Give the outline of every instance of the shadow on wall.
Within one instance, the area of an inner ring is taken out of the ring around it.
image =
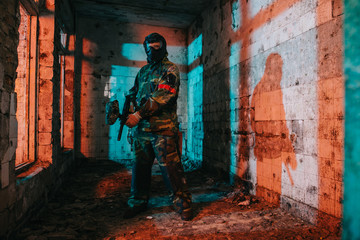
[[[95,158],[110,158],[109,151],[110,145],[109,136],[116,135],[115,140],[118,134],[110,134],[111,128],[105,124],[105,107],[107,102],[118,97],[122,101],[121,97],[126,90],[126,87],[116,87],[125,81],[115,82],[121,79],[127,77],[129,71],[127,66],[136,65],[126,59],[119,57],[122,50],[116,39],[103,36],[96,31],[103,25],[96,23],[89,26],[92,31],[86,31],[78,30],[76,50],[77,48],[75,74],[75,106],[76,122],[77,126],[74,128],[77,130],[75,138],[76,153],[78,157]],[[114,124],[113,132],[116,126]],[[123,66],[123,68],[117,67],[118,66]]]
[[[289,131],[286,124],[285,108],[283,102],[282,87],[296,85],[291,81],[302,76],[292,75],[287,71],[287,75],[291,75],[284,83],[285,86],[280,85],[283,74],[282,66],[284,61],[278,53],[269,54],[273,50],[286,54],[286,60],[294,63],[298,53],[288,54],[288,49],[293,48],[297,40],[287,41],[291,35],[281,34],[282,28],[293,21],[289,16],[286,21],[282,20],[283,16],[291,15],[291,8],[297,4],[305,5],[300,0],[282,1],[270,1],[266,4],[253,1],[238,0],[231,5],[232,13],[232,26],[235,34],[232,40],[230,61],[231,87],[231,92],[235,92],[236,97],[231,96],[231,101],[238,100],[230,106],[236,117],[231,117],[231,133],[232,139],[230,166],[231,173],[239,177],[243,180],[251,182],[250,187],[256,185],[258,186],[255,192],[265,197],[270,201],[279,203],[279,197],[282,192],[282,162],[287,170],[290,184],[294,186],[294,180],[290,173],[290,168],[295,169],[297,165],[292,140],[289,139]],[[299,34],[303,29],[296,25],[292,30]],[[259,76],[265,64],[264,76]],[[254,84],[261,78],[260,83]],[[270,54],[265,62],[265,57]],[[296,68],[302,68],[301,64]],[[277,22],[282,21],[282,25]],[[278,30],[276,24],[280,26]],[[303,71],[305,75],[308,73]]]
[[[222,178],[228,180],[229,178],[230,160],[230,150],[234,143],[231,140],[230,120],[229,109],[229,73],[225,67],[220,64],[216,66],[207,63],[213,61],[213,53],[214,49],[212,49],[209,42],[211,38],[208,34],[204,32],[204,47],[204,54],[202,57],[202,62],[204,62],[203,71],[203,89],[202,93],[203,97],[203,107],[202,111],[203,117],[203,130],[204,134],[203,143],[203,167]],[[210,43],[213,44],[218,44],[215,40]],[[227,56],[226,52],[222,53]]]
[[[289,130],[286,123],[285,111],[283,101],[283,96],[280,84],[282,77],[282,71],[283,61],[280,55],[276,53],[271,53],[266,60],[266,65],[264,74],[260,81],[255,88],[252,96],[251,107],[253,110],[251,113],[251,126],[255,134],[255,141],[254,154],[257,160],[257,194],[264,197],[269,201],[278,204],[280,203],[282,172],[282,163],[286,167],[286,171],[289,176],[291,184],[295,185],[289,168],[296,169],[297,164],[293,146],[291,141],[295,136],[289,136]],[[267,193],[268,189],[276,193],[274,194]]]
[[[271,201],[279,203],[278,194],[282,196],[282,203],[296,201],[341,218],[342,197],[343,145],[343,110],[342,45],[342,1],[321,1],[311,0],[271,1],[255,14],[251,12],[251,5],[256,5],[257,1],[239,0],[235,9],[239,9],[238,14],[233,16],[240,21],[232,21],[236,34],[232,42],[240,42],[241,46],[239,59],[238,128],[232,128],[232,137],[237,138],[234,165],[236,175],[259,186],[256,192]],[[271,52],[275,52],[267,58],[264,76],[256,76],[264,64],[263,59]],[[249,98],[252,94],[251,87],[255,87],[250,106]],[[316,220],[316,215],[308,214],[311,221]],[[305,12],[295,17],[294,12],[299,13],[300,9]],[[253,130],[255,134],[254,143],[251,136]],[[260,83],[255,86],[256,79],[261,79]],[[306,210],[301,212],[305,215],[309,213]],[[282,69],[283,60],[286,63]]]

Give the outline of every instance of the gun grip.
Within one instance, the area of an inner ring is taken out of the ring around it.
[[[121,139],[123,129],[124,125],[123,123],[120,123],[120,128],[118,134],[117,141],[120,141]]]

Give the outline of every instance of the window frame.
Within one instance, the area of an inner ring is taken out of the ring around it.
[[[39,13],[37,4],[32,0],[19,0],[19,8],[22,7],[28,13],[28,20],[27,35],[28,39],[27,52],[26,51],[27,57],[26,79],[27,83],[26,90],[26,113],[25,117],[26,125],[26,140],[27,147],[26,152],[26,156],[23,162],[15,165],[15,173],[18,174],[25,171],[35,163],[37,159],[38,128],[38,80],[38,74],[39,64],[38,60],[39,52],[38,42],[39,24]]]

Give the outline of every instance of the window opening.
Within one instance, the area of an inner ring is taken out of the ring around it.
[[[15,82],[15,91],[17,95],[17,109],[16,116],[18,124],[18,134],[15,165],[17,170],[26,166],[35,161],[36,157],[36,147],[37,129],[36,125],[37,119],[37,57],[37,16],[30,15],[23,5],[19,3],[20,17],[19,34],[18,57],[17,78]]]

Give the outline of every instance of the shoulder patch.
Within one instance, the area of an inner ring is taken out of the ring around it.
[[[168,74],[166,77],[166,82],[170,85],[174,85],[176,81],[176,76],[173,74]]]

